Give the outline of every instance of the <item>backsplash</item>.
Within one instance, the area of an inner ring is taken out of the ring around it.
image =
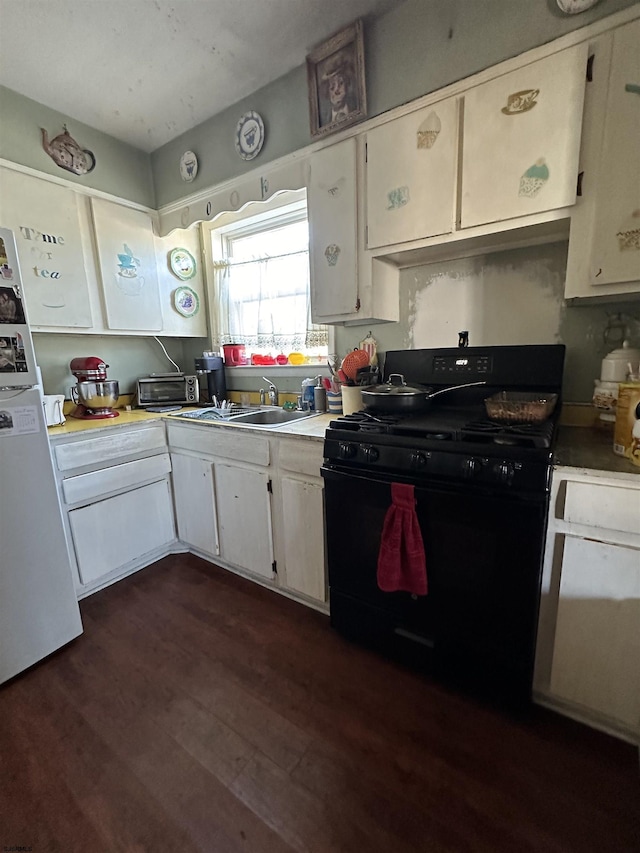
[[[567,349],[563,395],[567,401],[590,402],[593,390],[593,380],[599,376],[601,359],[613,348],[604,341],[603,333],[610,316],[620,313],[629,319],[630,330],[635,340],[640,334],[640,302],[605,303],[597,305],[568,305],[563,299],[567,249],[567,243],[554,243],[457,260],[437,263],[403,270],[400,277],[400,319],[398,323],[373,325],[371,329],[381,351],[400,349],[457,346],[459,330],[469,330],[469,341],[471,346],[564,343]],[[352,328],[336,329],[336,351],[342,356],[363,337],[362,327]]]
[[[45,394],[64,394],[66,398],[70,398],[70,389],[77,381],[69,369],[71,358],[85,356],[99,356],[110,366],[107,373],[109,379],[118,380],[121,395],[133,393],[137,378],[153,372],[172,372],[176,369],[165,356],[159,344],[152,337],[80,335],[45,333],[32,333],[37,362],[41,369]],[[184,359],[183,340],[163,338],[162,342],[172,358],[183,369],[189,366],[193,373],[193,361],[189,365]]]

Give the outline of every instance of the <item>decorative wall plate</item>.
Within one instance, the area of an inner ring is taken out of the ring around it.
[[[185,285],[177,288],[173,293],[173,302],[175,310],[184,317],[191,317],[196,315],[199,310],[199,299],[198,295],[193,289]]]
[[[261,151],[264,141],[264,125],[262,119],[259,114],[253,111],[249,111],[242,116],[239,121],[236,130],[235,146],[238,153],[244,160],[250,160],[256,157]]]
[[[169,254],[169,265],[172,273],[180,279],[184,281],[188,280],[194,277],[196,273],[196,263],[195,259],[189,251],[183,248],[177,247],[172,250]]]
[[[191,151],[185,151],[180,160],[180,172],[182,179],[186,182],[192,182],[196,177],[198,170],[198,161],[196,155]]]

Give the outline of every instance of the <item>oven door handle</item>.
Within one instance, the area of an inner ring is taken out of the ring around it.
[[[350,469],[346,471],[342,469],[338,470],[324,465],[321,468],[321,475],[325,480],[337,482],[356,481],[364,485],[389,485],[395,482],[414,485],[416,490],[416,497],[419,492],[428,492],[432,494],[453,495],[470,494],[474,493],[485,500],[489,500],[495,503],[510,503],[527,504],[541,509],[546,515],[546,507],[548,499],[548,493],[528,493],[492,490],[490,485],[477,488],[472,485],[465,485],[437,480],[390,474],[381,472],[371,473]]]

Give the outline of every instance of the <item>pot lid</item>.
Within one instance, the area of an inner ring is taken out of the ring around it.
[[[429,393],[429,389],[424,387],[407,385],[402,374],[391,374],[387,383],[376,385],[368,386],[362,389],[362,393],[385,397],[395,396],[399,397],[414,396],[424,396]]]

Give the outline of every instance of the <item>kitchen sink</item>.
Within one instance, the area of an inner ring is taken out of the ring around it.
[[[235,423],[242,423],[265,426],[276,426],[309,417],[317,413],[293,410],[286,410],[273,407],[243,414],[233,415],[229,418],[230,422]]]
[[[320,413],[294,410],[289,410],[273,407],[262,408],[224,409],[209,408],[175,413],[171,417],[186,419],[203,423],[225,423],[241,425],[253,425],[268,428],[274,428],[289,423],[315,416]]]

